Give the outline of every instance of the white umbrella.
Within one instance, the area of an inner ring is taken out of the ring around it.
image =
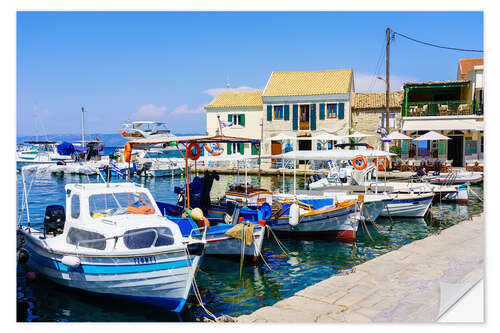
[[[430,131],[425,134],[421,136],[414,139],[414,141],[420,141],[439,140],[450,140],[450,138],[434,131]]]
[[[385,140],[412,140],[412,138],[399,132],[393,132],[391,133],[385,137],[382,138]]]
[[[346,136],[344,137],[351,138],[362,138],[372,136],[374,135],[361,133],[360,132],[356,132],[354,133]]]
[[[328,133],[322,133],[311,137],[312,140],[325,141],[337,141],[341,139],[343,137],[338,136]]]
[[[266,140],[271,141],[283,141],[292,140],[296,140],[296,137],[294,136],[289,135],[281,133],[278,135],[266,138]]]

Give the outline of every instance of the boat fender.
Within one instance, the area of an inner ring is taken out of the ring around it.
[[[297,203],[293,203],[290,207],[289,218],[289,223],[291,226],[295,226],[299,223],[299,219],[300,209],[298,204]]]
[[[78,268],[81,264],[81,262],[79,258],[74,256],[63,256],[62,260],[61,260],[63,264],[69,267],[74,268]]]
[[[265,202],[261,205],[260,210],[260,219],[265,220],[271,218],[272,214],[272,208],[269,203]]]
[[[128,142],[125,144],[124,151],[124,158],[125,162],[130,162],[131,158],[132,147],[131,146],[130,142]]]
[[[25,264],[29,259],[29,252],[26,250],[22,248],[17,253],[17,258],[18,264]]]

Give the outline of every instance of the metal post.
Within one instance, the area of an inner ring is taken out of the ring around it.
[[[391,29],[387,26],[386,33],[386,80],[385,78],[386,84],[386,128],[387,134],[385,135],[390,135],[389,122],[389,96],[390,92],[389,73],[389,67],[390,43],[390,33]]]
[[[84,107],[81,108],[82,114],[82,125],[81,123],[82,129],[82,148],[86,147],[85,146],[84,131]]]

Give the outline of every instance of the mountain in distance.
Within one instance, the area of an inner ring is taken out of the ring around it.
[[[71,142],[81,142],[81,134],[51,134],[49,135],[29,136],[25,136],[17,137],[16,144],[20,145],[27,141],[45,141],[43,140],[49,141],[64,142],[62,141]],[[123,147],[127,141],[121,135],[117,133],[118,134],[89,134],[85,135],[85,141],[89,141],[98,138],[102,143],[103,141],[105,147]],[[183,136],[188,136],[205,135],[198,133],[174,133],[174,135]]]

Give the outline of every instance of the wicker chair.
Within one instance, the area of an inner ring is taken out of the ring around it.
[[[407,160],[402,160],[400,166],[400,171],[405,172],[403,171],[408,171],[409,169],[409,164],[408,166],[409,161]]]

